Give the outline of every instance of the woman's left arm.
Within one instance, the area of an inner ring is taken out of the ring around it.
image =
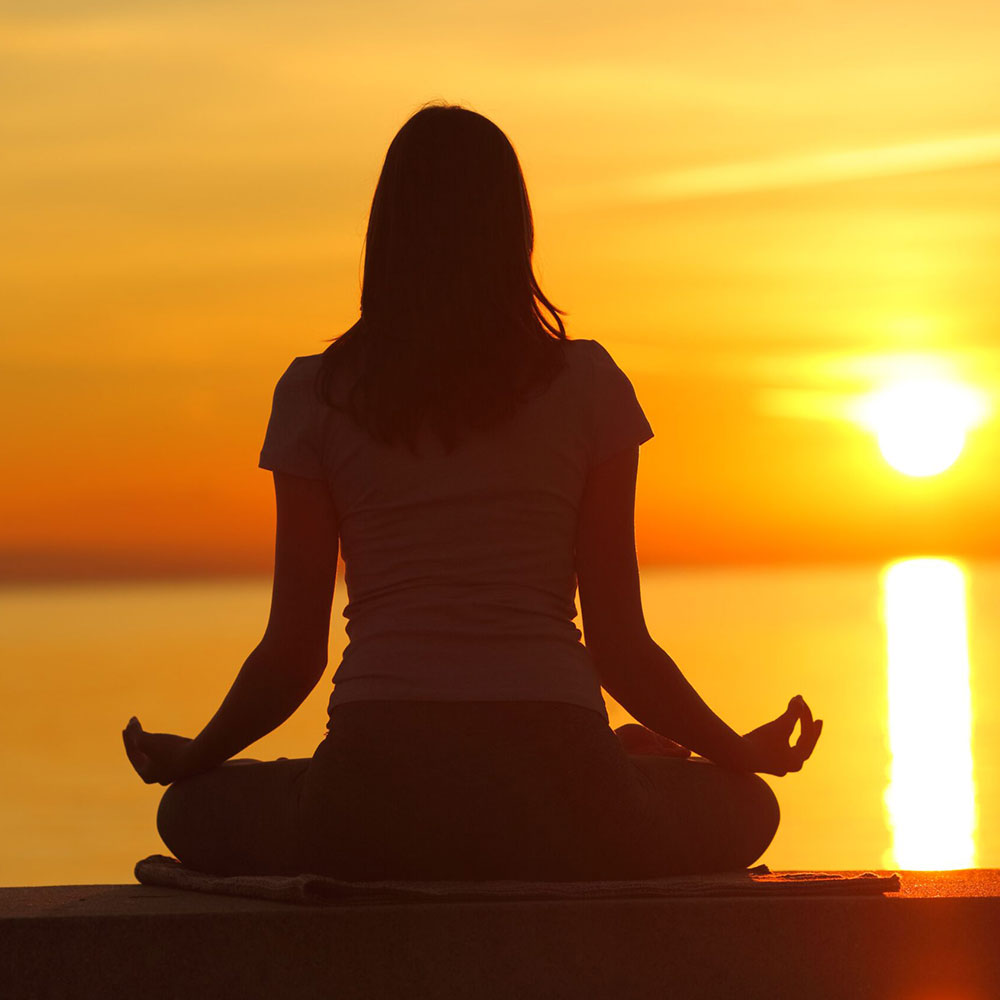
[[[135,721],[122,733],[129,758],[145,782],[164,784],[205,771],[220,765],[279,726],[296,711],[321,678],[327,665],[330,621],[339,546],[339,526],[327,482],[275,471],[276,522],[274,575],[270,615],[263,638],[247,658],[218,711],[195,739],[183,743],[181,737],[144,732]]]

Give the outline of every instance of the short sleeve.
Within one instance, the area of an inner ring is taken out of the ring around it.
[[[605,348],[596,341],[592,341],[592,384],[591,465],[596,465],[618,453],[643,443],[653,437],[653,431],[639,403],[631,381],[617,365]]]
[[[314,386],[315,366],[309,364],[310,358],[302,357],[293,360],[276,384],[273,395],[271,411],[258,463],[258,468],[286,472],[300,477],[326,479],[323,463],[323,403],[316,397]]]

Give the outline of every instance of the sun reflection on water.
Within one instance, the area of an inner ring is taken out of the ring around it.
[[[971,703],[964,572],[958,564],[947,559],[919,558],[892,563],[883,573],[882,590],[888,649],[888,722],[891,768],[885,801],[893,841],[887,864],[905,869],[934,870],[975,867],[976,804],[971,737]]]

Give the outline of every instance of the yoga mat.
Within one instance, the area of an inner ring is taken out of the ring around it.
[[[249,875],[219,876],[187,868],[173,857],[155,854],[136,862],[134,873],[138,883],[203,892],[310,905],[401,902],[539,900],[745,896],[764,898],[777,896],[877,894],[900,891],[899,874],[879,876],[869,871],[854,877],[821,872],[771,872],[766,865],[733,872],[677,876],[653,879],[574,882],[502,881],[455,882],[445,881],[388,881],[354,882],[308,873],[291,876]]]

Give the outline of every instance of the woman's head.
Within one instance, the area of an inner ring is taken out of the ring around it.
[[[554,341],[566,339],[560,312],[543,296],[531,267],[534,233],[529,201],[517,155],[504,133],[488,119],[463,107],[435,103],[421,108],[401,128],[389,146],[373,198],[366,237],[360,321],[326,350],[325,373],[348,352],[359,360],[359,375],[350,407],[357,419],[381,440],[411,439],[426,418],[448,446],[460,437],[465,427],[487,427],[512,412],[528,386],[550,379],[561,364]]]

